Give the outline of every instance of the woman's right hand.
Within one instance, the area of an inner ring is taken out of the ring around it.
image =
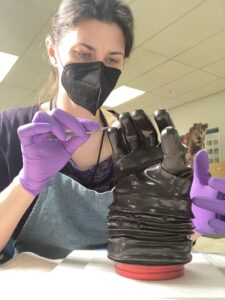
[[[22,186],[34,196],[38,195],[46,186],[51,177],[61,170],[69,160],[74,152],[83,144],[88,140],[89,136],[86,131],[95,131],[99,129],[99,125],[95,122],[84,119],[76,118],[60,109],[55,109],[49,113],[43,112],[37,112],[34,117],[31,123],[18,127],[18,135],[20,140],[23,159],[23,167],[19,174],[19,179]],[[68,139],[65,130],[68,129],[75,133],[74,137]]]

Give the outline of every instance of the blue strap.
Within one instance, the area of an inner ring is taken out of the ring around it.
[[[13,240],[10,239],[9,241],[3,250],[3,251],[0,252],[0,264],[2,264],[6,262],[12,258],[14,254],[14,249]]]

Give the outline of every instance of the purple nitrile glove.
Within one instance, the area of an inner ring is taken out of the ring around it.
[[[25,189],[35,196],[39,194],[45,187],[52,176],[62,169],[69,160],[74,152],[83,144],[88,140],[89,136],[86,132],[89,131],[95,131],[99,129],[99,125],[95,122],[84,119],[74,117],[60,109],[55,109],[49,113],[41,112],[36,113],[31,123],[18,127],[18,135],[20,140],[23,159],[23,167],[19,174],[19,178],[20,182]],[[69,129],[77,135],[69,139],[68,140],[65,130]],[[54,139],[50,138],[54,135]]]
[[[200,150],[195,156],[194,165],[194,176],[190,194],[192,201],[192,209],[195,219],[193,219],[193,223],[197,232],[205,235],[210,234],[225,234],[225,224],[224,220],[225,212],[225,201],[223,201],[224,197],[225,189],[225,178],[220,178],[210,177],[208,172],[209,168],[209,164],[208,155],[204,150]]]

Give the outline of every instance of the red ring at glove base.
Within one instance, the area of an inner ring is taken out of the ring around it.
[[[148,280],[154,281],[167,280],[173,279],[182,276],[184,272],[184,265],[180,265],[160,266],[151,266],[135,265],[119,263],[115,263],[115,269],[116,273],[124,277],[131,278],[131,279]]]

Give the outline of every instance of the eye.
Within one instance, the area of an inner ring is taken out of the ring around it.
[[[76,50],[74,51],[77,56],[82,59],[91,59],[92,57],[92,53],[89,52],[79,51]]]
[[[112,58],[111,58],[108,60],[112,63],[118,63],[118,60],[116,60]]]
[[[106,64],[109,65],[114,66],[112,65],[116,66],[120,66],[121,65],[121,61],[118,59],[111,57],[110,57],[106,59]]]

